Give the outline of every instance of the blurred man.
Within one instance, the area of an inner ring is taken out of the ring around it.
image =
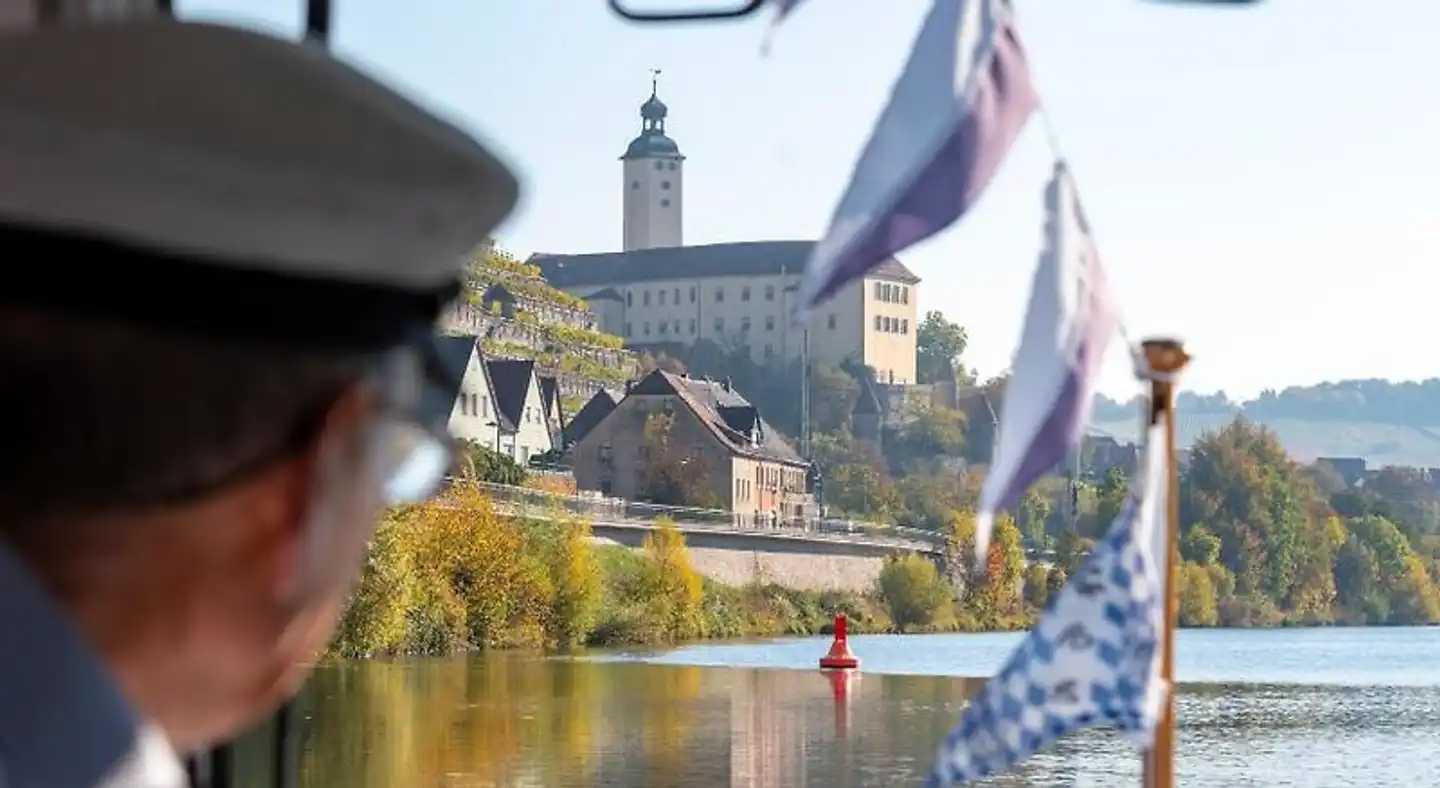
[[[452,403],[427,398],[429,336],[469,253],[512,210],[518,193],[514,177],[475,141],[320,50],[239,30],[158,20],[13,30],[0,41],[0,485],[0,787],[83,788],[100,784],[163,788],[184,783],[176,754],[230,738],[295,692],[311,659],[327,644],[383,505],[427,496],[449,466],[443,426]]]

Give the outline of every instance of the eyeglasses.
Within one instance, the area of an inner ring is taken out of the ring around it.
[[[459,390],[458,372],[450,369],[441,361],[433,336],[428,335],[388,355],[379,366],[376,380],[383,407],[374,437],[379,441],[379,470],[384,501],[390,505],[422,502],[435,494],[451,469],[457,454],[455,441],[448,432],[448,418],[454,405],[454,392]]]
[[[376,439],[380,442],[379,473],[384,501],[388,505],[419,503],[429,498],[437,491],[453,464],[456,454],[453,440],[447,434],[439,433],[415,419],[393,415],[385,417],[376,427]]]

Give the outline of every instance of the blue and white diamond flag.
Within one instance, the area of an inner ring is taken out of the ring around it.
[[[980,691],[963,712],[957,727],[946,737],[927,785],[936,788],[997,775],[1069,733],[1095,725],[1112,724],[1141,746],[1150,745],[1167,690],[1160,676],[1161,635],[1168,591],[1163,568],[1169,544],[1165,521],[1167,450],[1160,427],[1149,429],[1143,463],[1125,506],[1106,535],[998,673]]]

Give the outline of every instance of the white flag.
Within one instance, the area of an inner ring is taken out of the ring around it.
[[[998,442],[982,492],[975,530],[976,560],[982,566],[986,560],[995,512],[1015,505],[1028,487],[1078,449],[1091,415],[1095,387],[1105,353],[1118,324],[1114,302],[1070,174],[1062,163],[1057,163],[1046,190],[1046,243],[1035,274],[1021,340],[1005,390]]]

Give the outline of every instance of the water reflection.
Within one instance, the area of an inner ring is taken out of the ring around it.
[[[300,699],[302,785],[312,788],[423,786],[609,786],[769,788],[773,786],[891,786],[918,782],[965,700],[981,686],[979,679],[869,674],[838,682],[816,671],[698,667],[620,662],[574,661],[500,655],[475,660],[360,663],[321,669]],[[1383,688],[1182,685],[1180,774],[1186,786],[1297,785],[1440,785],[1440,769],[1429,756],[1440,737],[1440,688]],[[1121,784],[1139,777],[1133,751],[1106,731],[1078,735],[991,784],[998,786],[1077,786]],[[242,749],[241,786],[263,786],[268,756],[256,737]]]

